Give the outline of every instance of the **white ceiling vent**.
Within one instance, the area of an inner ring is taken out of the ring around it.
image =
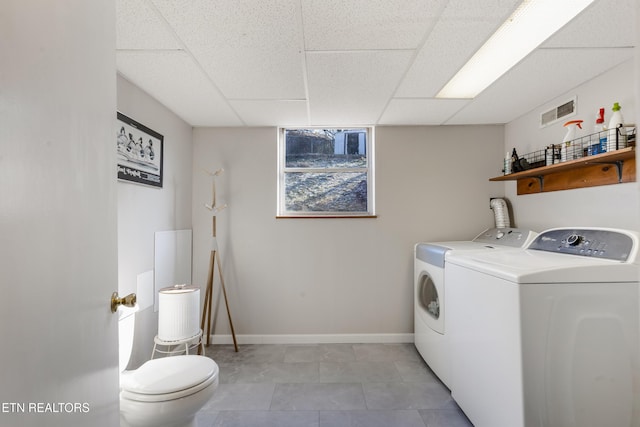
[[[575,97],[570,100],[541,114],[540,127],[545,127],[565,118],[572,116],[576,114],[577,105],[577,97]]]

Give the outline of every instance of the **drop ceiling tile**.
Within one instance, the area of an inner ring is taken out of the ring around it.
[[[234,99],[306,99],[304,84],[302,36],[299,2],[295,0],[282,0],[271,2],[258,2],[254,0],[179,0],[169,1],[153,0],[155,4],[169,23],[174,27],[175,32],[227,98]]]
[[[412,56],[412,51],[362,51],[358,52],[307,53],[308,81],[312,125],[375,124],[405,71]]]
[[[637,0],[597,0],[573,20],[542,44],[546,48],[571,47],[621,47],[634,46],[636,42],[636,14]]]
[[[310,50],[349,50],[372,49],[413,49],[417,48],[433,25],[447,1],[443,0],[349,0],[302,0],[305,49]]]
[[[304,100],[233,100],[229,102],[247,126],[308,126],[309,124],[307,109],[307,102]]]
[[[378,123],[380,125],[440,125],[444,123],[458,111],[470,102],[469,100],[447,99],[433,99],[404,98],[400,99],[392,99],[383,114]]]
[[[446,6],[441,18],[430,34],[396,93],[396,97],[408,97],[427,98],[434,97],[439,91],[480,47],[513,11],[522,0],[453,0]]]
[[[116,7],[117,18],[116,23],[116,45],[117,49],[133,49],[137,50],[148,49],[180,49],[181,45],[166,24],[146,0],[116,0]]]
[[[392,124],[437,123],[452,109],[461,108],[447,124],[504,123],[553,99],[629,57],[631,50],[595,51],[591,47],[636,46],[636,0],[597,0],[574,20],[544,43],[539,51],[527,58],[473,101],[435,100],[431,99],[502,22],[522,0],[273,0],[268,2],[251,0],[116,0],[118,64],[121,73],[193,125],[218,126],[293,124]],[[146,56],[135,56],[138,50],[156,50]],[[561,49],[567,47],[581,48],[581,54]]]
[[[447,124],[507,123],[560,95],[565,93],[623,62],[634,57],[634,48],[621,48],[619,49],[538,49],[477,97],[469,105],[458,112]],[[597,56],[600,60],[594,61]]]
[[[225,126],[242,125],[241,121],[200,69],[185,52],[178,51],[172,52],[163,51],[157,52],[136,52],[127,51],[116,53],[117,70],[130,81],[148,93],[192,126]]]

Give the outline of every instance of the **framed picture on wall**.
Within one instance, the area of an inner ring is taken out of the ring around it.
[[[119,180],[128,181],[161,188],[163,184],[163,136],[138,122],[117,111],[117,175]]]

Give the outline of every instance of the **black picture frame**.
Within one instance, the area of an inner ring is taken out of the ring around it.
[[[164,136],[121,113],[117,112],[116,144],[117,148],[117,176],[119,180],[126,181],[162,188],[163,184],[163,154]]]

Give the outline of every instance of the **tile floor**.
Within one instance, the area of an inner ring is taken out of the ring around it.
[[[449,391],[428,368],[412,344],[311,344],[307,345],[240,345],[238,354],[231,345],[212,345],[206,349],[206,355],[214,359],[220,367],[219,386],[214,396],[197,415],[198,427],[434,427],[473,427],[452,399]]]

